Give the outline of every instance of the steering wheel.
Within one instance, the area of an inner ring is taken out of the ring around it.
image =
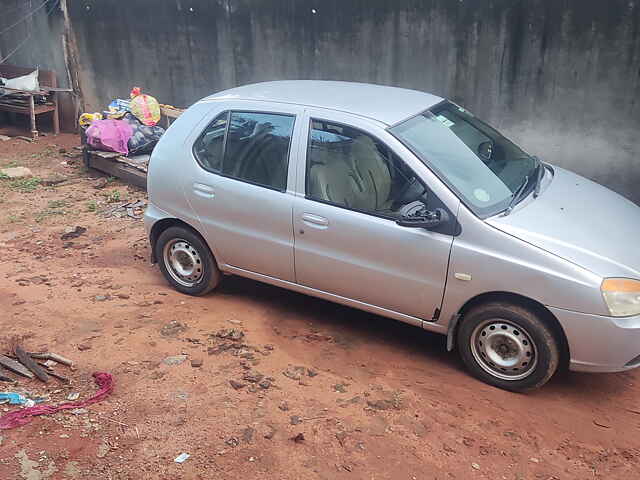
[[[416,200],[422,199],[424,197],[428,190],[421,182],[420,183],[415,175],[410,180],[405,183],[401,190],[396,197],[396,203],[403,205],[410,203]],[[404,198],[412,187],[415,186],[416,182],[419,183],[422,188],[421,193],[414,198],[413,197],[408,199]]]

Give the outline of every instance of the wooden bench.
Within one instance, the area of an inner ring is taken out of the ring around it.
[[[42,114],[53,112],[53,127],[55,135],[60,134],[58,93],[62,91],[72,91],[68,89],[61,89],[57,88],[57,81],[55,71],[39,70],[39,77],[40,91],[34,92],[9,89],[5,87],[0,87],[6,93],[10,92],[16,95],[6,96],[0,96],[0,111],[11,112],[21,114],[28,115],[30,119],[31,133],[32,138],[36,139],[38,135],[36,124],[36,117]],[[9,79],[26,75],[32,72],[36,68],[26,68],[3,64],[0,64],[0,77]],[[46,103],[42,104],[36,104],[34,97],[43,96],[47,97]]]

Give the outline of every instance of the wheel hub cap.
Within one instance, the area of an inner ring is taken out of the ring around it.
[[[484,322],[476,327],[471,338],[471,348],[473,356],[482,368],[488,373],[498,378],[506,380],[520,380],[531,374],[535,367],[537,362],[536,350],[529,334],[523,329],[509,322],[497,319],[493,319]]]
[[[164,260],[166,268],[173,278],[179,283],[188,287],[195,285],[201,280],[204,270],[201,257],[198,252],[191,244],[184,240],[177,239],[167,243],[164,249]]]

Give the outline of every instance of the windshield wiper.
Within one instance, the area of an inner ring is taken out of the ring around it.
[[[520,197],[525,190],[529,182],[529,177],[530,176],[526,175],[523,180],[519,187],[513,192],[511,201],[508,207],[505,211],[505,216],[509,215],[517,203]]]
[[[546,168],[542,162],[538,157],[532,157],[537,161],[537,166],[535,186],[533,196],[535,198],[539,197],[541,186],[542,180],[544,177]]]

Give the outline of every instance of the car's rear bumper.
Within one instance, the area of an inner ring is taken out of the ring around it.
[[[615,372],[628,370],[640,366],[640,316],[621,318],[610,317],[580,313],[552,307],[548,307],[562,325],[568,341],[570,354],[570,369],[574,371],[597,372]]]

